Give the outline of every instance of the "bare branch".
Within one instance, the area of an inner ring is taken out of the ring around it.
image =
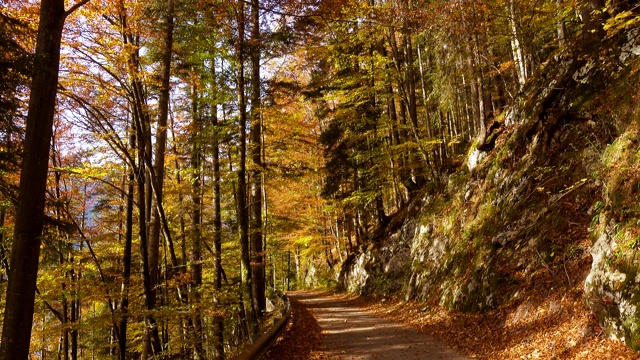
[[[70,9],[65,12],[65,17],[67,17],[77,10],[77,9],[81,7],[90,1],[91,0],[82,0],[77,3],[73,5]]]

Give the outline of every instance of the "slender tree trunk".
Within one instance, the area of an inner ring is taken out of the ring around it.
[[[470,136],[472,139],[476,134],[476,129],[475,124],[473,120],[473,116],[471,113],[470,107],[468,85],[467,87],[466,79],[464,73],[461,76],[461,83],[459,93],[460,93],[462,110],[464,111],[464,116],[467,122],[467,125]]]
[[[61,339],[61,345],[62,359],[69,360],[70,351],[69,344],[69,305],[67,284],[64,280],[61,284],[62,300],[61,298],[62,308],[62,317],[61,326],[62,330]],[[57,221],[62,222],[62,207],[61,184],[61,174],[58,170],[53,173],[55,188],[55,216]],[[58,242],[59,266],[63,269],[67,261],[67,253],[68,251],[66,242],[64,238],[66,235],[57,227],[56,234]],[[59,168],[61,165],[59,161],[57,149],[57,141],[55,131],[52,138],[51,163],[54,168]]]
[[[151,211],[151,201],[150,192],[154,191],[156,196],[154,200],[159,201],[157,190],[157,181],[153,176],[155,172],[151,164],[151,139],[149,115],[143,86],[138,75],[140,69],[138,37],[132,33],[128,23],[127,14],[123,0],[118,3],[120,12],[119,18],[124,47],[130,46],[130,53],[127,59],[127,66],[129,74],[132,79],[131,83],[132,95],[131,103],[133,110],[133,120],[136,137],[137,157],[137,166],[135,170],[135,178],[137,185],[137,204],[139,220],[138,234],[142,259],[142,272],[145,307],[148,312],[145,322],[145,332],[142,358],[146,359],[151,356],[158,356],[162,350],[158,327],[155,317],[151,312],[155,310],[157,301],[155,290],[152,285],[149,250],[149,233],[148,228]],[[175,266],[175,255],[172,250],[172,261]],[[155,204],[159,211],[162,209],[161,205]],[[172,245],[170,239],[166,240]],[[166,222],[161,220],[166,227]]]
[[[408,30],[403,31],[403,47],[405,54],[406,61],[405,68],[405,78],[406,100],[407,108],[409,113],[409,117],[412,129],[415,133],[414,135],[417,141],[419,140],[421,136],[419,132],[417,109],[417,102],[415,82],[415,73],[413,63],[413,51],[411,37]]]
[[[146,310],[150,312],[156,308],[156,301],[151,288],[151,280],[149,266],[149,262],[147,224],[145,216],[147,214],[146,207],[145,185],[146,181],[145,160],[145,143],[146,141],[144,131],[141,127],[141,123],[138,119],[136,126],[136,130],[138,142],[138,166],[136,174],[136,180],[138,187],[138,194],[137,203],[139,220],[138,233],[142,258],[142,270],[144,297]],[[147,337],[149,344],[143,348],[143,358],[154,356],[161,352],[161,344],[157,324],[155,318],[151,313],[146,316],[145,327],[148,334]],[[148,351],[152,352],[149,355]]]
[[[301,276],[301,266],[300,249],[298,245],[296,245],[295,248],[294,259],[296,271],[296,285],[297,283],[298,287],[302,280],[300,274]]]
[[[191,244],[189,255],[191,282],[189,301],[195,310],[191,318],[193,333],[193,348],[192,359],[203,359],[203,354],[202,313],[198,310],[201,299],[200,293],[202,282],[202,259],[201,255],[202,239],[201,228],[202,218],[201,205],[202,207],[201,194],[201,149],[200,130],[201,124],[198,104],[199,98],[198,91],[195,84],[192,84],[192,134],[191,143],[192,147],[190,163],[192,172],[191,174],[192,199],[191,216],[192,219]]]
[[[64,281],[61,285],[62,294],[62,316],[63,320],[61,325],[62,325],[63,332],[61,337],[62,345],[62,358],[65,360],[69,360],[69,327],[69,305],[67,295],[67,285]],[[66,260],[63,252],[60,253],[60,267],[63,267]],[[64,245],[62,241],[60,241],[60,246]],[[62,247],[59,249],[63,251]]]
[[[245,85],[245,68],[244,64],[245,56],[245,33],[244,29],[245,25],[245,11],[244,2],[240,1],[238,4],[238,17],[237,21],[238,33],[238,37],[236,45],[237,69],[237,90],[239,123],[238,127],[239,137],[238,149],[239,153],[239,160],[237,172],[237,218],[239,230],[239,236],[241,252],[242,277],[248,294],[251,305],[248,319],[251,323],[255,323],[256,315],[253,301],[251,301],[252,287],[250,260],[249,227],[249,213],[247,203],[247,181],[246,177],[247,137],[247,119]]]
[[[277,273],[276,260],[276,256],[273,252],[270,256],[271,260],[271,275],[272,287],[275,291],[277,288]]]
[[[180,242],[181,258],[179,262],[180,266],[186,264],[186,223],[184,213],[180,211],[179,222],[179,234]],[[184,199],[184,195],[182,191],[182,181],[180,164],[177,157],[174,157],[174,168],[176,171],[176,182],[178,186],[178,203],[183,207]],[[177,144],[175,134],[175,124],[172,117],[171,119],[171,129],[173,148],[174,153],[179,153],[178,145]]]
[[[39,261],[40,248],[44,219],[45,196],[49,155],[57,87],[62,31],[67,15],[88,1],[84,0],[75,5],[67,12],[64,8],[64,0],[41,0],[40,19],[36,43],[35,62],[26,126],[26,134],[24,144],[24,154],[20,179],[19,194],[14,230],[14,237],[9,274],[0,353],[0,359],[5,360],[14,359],[19,360],[28,359],[33,320],[36,284]]]
[[[158,102],[158,116],[156,136],[156,145],[154,162],[154,166],[158,189],[157,189],[159,201],[162,201],[163,197],[165,158],[167,135],[168,113],[169,111],[171,63],[173,44],[174,12],[174,0],[166,0],[166,9],[164,29],[164,40],[162,49],[161,70],[161,79],[160,94]],[[157,206],[152,206],[149,237],[149,260],[152,294],[157,297],[156,289],[160,283],[160,272],[159,255],[160,243],[161,221]]]
[[[389,154],[391,164],[393,180],[393,185],[397,208],[400,207],[404,202],[404,196],[400,191],[398,184],[398,178],[402,181],[404,180],[403,173],[406,168],[403,155],[394,150],[390,150],[394,145],[400,145],[401,139],[398,129],[398,121],[395,98],[396,96],[393,90],[392,80],[391,76],[388,76],[385,84],[387,99],[387,111],[389,119],[389,145],[390,149]],[[383,56],[387,56],[386,51],[383,47]],[[387,72],[391,70],[390,66],[386,65]]]
[[[425,122],[427,130],[427,134],[429,138],[433,138],[433,132],[431,127],[431,123],[429,115],[428,100],[426,88],[424,67],[423,62],[422,56],[422,52],[419,45],[417,50],[418,54],[418,58],[421,86],[423,102],[425,114]]]
[[[134,107],[136,111],[134,114],[138,154],[138,162],[135,177],[137,184],[138,192],[137,202],[138,214],[138,234],[142,259],[142,273],[145,303],[146,309],[150,312],[156,308],[156,294],[152,286],[149,258],[148,229],[149,212],[147,207],[149,204],[147,193],[150,189],[150,175],[147,169],[148,155],[147,150],[150,139],[146,129],[148,124],[146,108],[142,101],[142,97],[141,84],[134,79],[133,88],[138,90],[134,92],[138,94],[134,100]],[[147,343],[143,350],[143,358],[158,355],[161,351],[161,344],[157,324],[155,318],[151,313],[146,316],[146,325],[145,329],[146,333],[145,340]]]
[[[259,0],[251,0],[251,19],[252,23],[251,38],[251,48],[250,55],[252,71],[251,94],[251,124],[250,145],[252,165],[251,170],[250,206],[251,214],[250,225],[252,296],[256,313],[259,317],[263,316],[266,308],[264,267],[262,207],[262,147],[261,124],[260,63],[261,57],[259,13]]]
[[[0,260],[2,267],[5,272],[4,275],[8,277],[10,271],[9,266],[9,261],[6,249],[4,245],[5,239],[4,232],[0,232]],[[6,219],[7,211],[7,207],[0,207],[0,227],[4,227]]]
[[[122,279],[120,306],[121,317],[119,324],[119,331],[120,335],[119,342],[119,360],[127,360],[127,327],[129,312],[129,288],[131,274],[133,227],[134,187],[134,172],[127,166],[127,173],[125,182],[127,190],[125,196],[126,200],[125,225],[125,235],[124,242]]]
[[[566,31],[567,33],[565,21],[563,14],[563,0],[556,0],[557,12],[558,13],[557,18],[557,41],[560,46],[564,45],[566,41]]]
[[[480,51],[478,41],[476,36],[475,47],[475,73],[476,76],[475,81],[475,85],[477,89],[479,118],[479,129],[483,144],[488,135],[486,121],[487,115],[486,111],[485,90],[483,71],[482,67],[478,58],[478,52]]]
[[[81,308],[82,304],[80,296],[76,290],[71,306],[71,322],[75,324],[79,324],[82,318],[81,315]],[[77,360],[82,355],[79,351],[79,346],[80,334],[78,325],[71,330],[71,360]],[[84,232],[86,224],[87,210],[87,184],[85,183],[83,187],[83,195],[82,214],[80,226],[80,229]],[[82,277],[82,271],[78,269],[77,274],[72,268],[71,272],[72,282],[75,283],[79,282]],[[81,253],[84,249],[84,242],[81,242],[79,250]],[[74,262],[73,256],[70,260],[71,264]]]
[[[287,252],[288,256],[287,261],[287,267],[286,286],[286,291],[290,291],[291,290],[290,283],[291,265],[291,252],[289,249]]]
[[[528,71],[524,51],[521,45],[518,28],[517,15],[514,0],[509,0],[509,20],[511,31],[511,42],[512,52],[519,84],[521,88],[526,82],[528,75]]]
[[[486,131],[485,117],[484,100],[484,87],[481,69],[476,57],[477,45],[477,40],[469,46],[469,52],[467,60],[467,64],[470,70],[471,74],[470,89],[471,87],[471,109],[479,136],[479,145],[482,146],[487,136]]]
[[[70,331],[70,356],[71,360],[78,360],[78,326],[80,309],[80,302],[77,297],[78,295],[74,293],[74,297],[71,302],[71,306],[70,321],[73,325],[73,327]],[[78,281],[78,277],[74,275],[73,268],[70,272],[70,279],[73,284]],[[70,260],[71,264],[74,261],[72,256]]]
[[[218,136],[215,130],[215,135],[212,140],[213,154],[213,237],[214,285],[214,293],[213,300],[215,305],[219,305],[219,295],[221,294],[222,286],[222,232],[221,209],[221,190],[220,185],[221,181],[220,164],[220,149]],[[213,318],[214,360],[220,360],[224,358],[224,317],[217,316]],[[218,107],[216,102],[212,106],[212,124],[216,131],[219,126],[217,113]],[[213,67],[214,72],[213,77],[215,82],[215,63]]]

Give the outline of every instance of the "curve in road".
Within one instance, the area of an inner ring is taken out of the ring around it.
[[[368,359],[393,359],[408,360],[445,359],[450,360],[467,358],[446,347],[428,335],[381,317],[358,307],[347,300],[321,292],[292,292],[288,295],[297,300],[313,313],[322,330],[322,342],[320,354],[331,359],[353,360]]]

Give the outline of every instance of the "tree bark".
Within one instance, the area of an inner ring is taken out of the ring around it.
[[[146,181],[145,160],[146,137],[143,130],[141,120],[137,118],[136,125],[136,136],[138,143],[138,167],[135,175],[138,188],[138,196],[137,200],[139,221],[138,234],[142,259],[142,271],[144,294],[144,298],[146,310],[150,312],[156,308],[156,301],[155,294],[151,288],[151,280],[149,266],[148,239],[147,227],[145,185]],[[146,341],[148,341],[148,346],[144,346],[143,351],[143,358],[155,356],[161,352],[161,344],[157,325],[154,315],[148,314],[145,321]]]
[[[198,92],[196,84],[192,84],[192,134],[191,143],[192,147],[190,163],[191,167],[192,200],[191,215],[192,220],[191,243],[189,257],[191,281],[189,301],[195,310],[191,318],[193,329],[193,348],[192,359],[203,359],[203,346],[202,317],[201,313],[198,309],[201,301],[200,290],[202,283],[202,261],[201,252],[202,242],[201,225],[202,221],[201,178],[201,161],[200,130],[201,124],[198,103]]]
[[[220,164],[220,149],[218,135],[217,130],[212,140],[213,154],[213,232],[214,290],[213,301],[216,306],[219,302],[219,295],[221,294],[222,286],[222,232],[221,209],[221,189],[220,185],[221,181]],[[224,318],[217,316],[213,318],[214,359],[218,360],[224,358]],[[219,127],[217,113],[218,107],[215,102],[212,106],[212,124],[215,130]],[[213,67],[213,77],[215,82],[216,77],[215,72],[215,61]]]
[[[242,276],[248,294],[250,298],[251,308],[249,312],[249,321],[253,323],[256,317],[254,304],[251,300],[252,288],[252,284],[250,261],[249,226],[249,213],[247,203],[247,185],[246,172],[247,142],[247,119],[245,85],[245,69],[244,65],[245,55],[245,48],[244,44],[245,40],[245,9],[243,1],[238,1],[238,17],[237,22],[238,38],[236,44],[237,78],[238,124],[239,141],[238,145],[239,157],[237,173],[237,189],[236,193],[237,207],[237,216],[241,254]]]
[[[42,0],[40,10],[40,19],[36,44],[35,63],[26,126],[26,135],[24,143],[24,155],[20,179],[19,194],[14,230],[14,241],[12,251],[0,351],[0,360],[28,359],[34,308],[35,294],[42,232],[44,221],[44,209],[48,164],[58,79],[62,30],[67,16],[88,1],[84,0],[75,5],[67,12],[64,8],[64,0]]]
[[[558,13],[557,18],[557,36],[558,44],[561,46],[565,44],[566,40],[566,31],[567,33],[565,21],[563,14],[563,0],[556,0],[556,4]]]
[[[170,92],[171,63],[173,44],[174,12],[174,0],[166,0],[167,9],[165,17],[164,38],[161,63],[161,79],[160,94],[158,102],[158,115],[156,137],[156,145],[154,163],[155,172],[157,183],[158,201],[163,201],[164,174],[167,134],[168,112],[169,108]],[[153,292],[153,296],[157,296],[156,289],[160,282],[160,269],[159,258],[161,223],[159,212],[157,206],[152,206],[149,239],[149,262],[151,281],[151,287]]]
[[[251,38],[251,50],[250,55],[252,71],[251,94],[251,122],[250,145],[252,164],[250,175],[251,182],[250,191],[250,210],[251,214],[250,225],[252,296],[257,317],[263,316],[266,308],[263,242],[262,199],[262,161],[261,126],[260,67],[261,53],[259,19],[259,0],[251,0],[251,19],[252,23]]]
[[[129,299],[129,285],[131,273],[133,229],[134,185],[134,175],[132,170],[127,166],[126,185],[126,189],[125,199],[126,203],[124,251],[123,252],[123,265],[120,307],[121,317],[119,323],[119,332],[120,336],[118,345],[119,349],[119,360],[127,360],[127,330]]]
[[[61,318],[62,332],[61,340],[62,356],[63,360],[69,360],[70,351],[69,304],[67,283],[63,281],[61,285],[62,320]],[[54,213],[57,221],[63,222],[62,213],[61,176],[60,171],[54,171],[55,197],[54,199],[55,203]],[[69,250],[67,247],[66,234],[61,231],[58,227],[55,232],[58,242],[59,267],[63,268],[68,261],[67,256]],[[54,168],[58,168],[61,166],[58,154],[55,130],[52,136],[51,159],[51,163]],[[69,277],[68,271],[65,275]]]
[[[509,0],[509,20],[511,31],[511,42],[512,52],[519,84],[521,89],[523,87],[528,77],[528,71],[524,51],[520,42],[520,38],[518,28],[518,23],[516,20],[517,15],[514,0]]]
[[[137,152],[137,166],[134,166],[135,178],[137,186],[138,230],[142,260],[142,271],[145,307],[150,312],[156,308],[156,294],[152,284],[150,267],[148,222],[150,218],[150,191],[157,190],[157,186],[152,186],[155,181],[151,173],[154,169],[150,168],[151,154],[151,142],[149,118],[143,87],[138,74],[140,66],[137,39],[139,38],[132,33],[128,23],[127,13],[124,4],[124,0],[120,0],[118,4],[120,12],[119,19],[123,44],[126,50],[128,44],[132,49],[127,59],[127,70],[131,79],[132,100],[131,100],[133,126],[135,136]],[[145,316],[145,332],[142,359],[161,353],[162,349],[158,328],[155,318],[151,313]]]

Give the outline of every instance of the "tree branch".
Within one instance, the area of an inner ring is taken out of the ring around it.
[[[84,5],[90,1],[88,0],[82,0],[77,3],[73,5],[70,9],[65,12],[65,17],[67,17]]]

